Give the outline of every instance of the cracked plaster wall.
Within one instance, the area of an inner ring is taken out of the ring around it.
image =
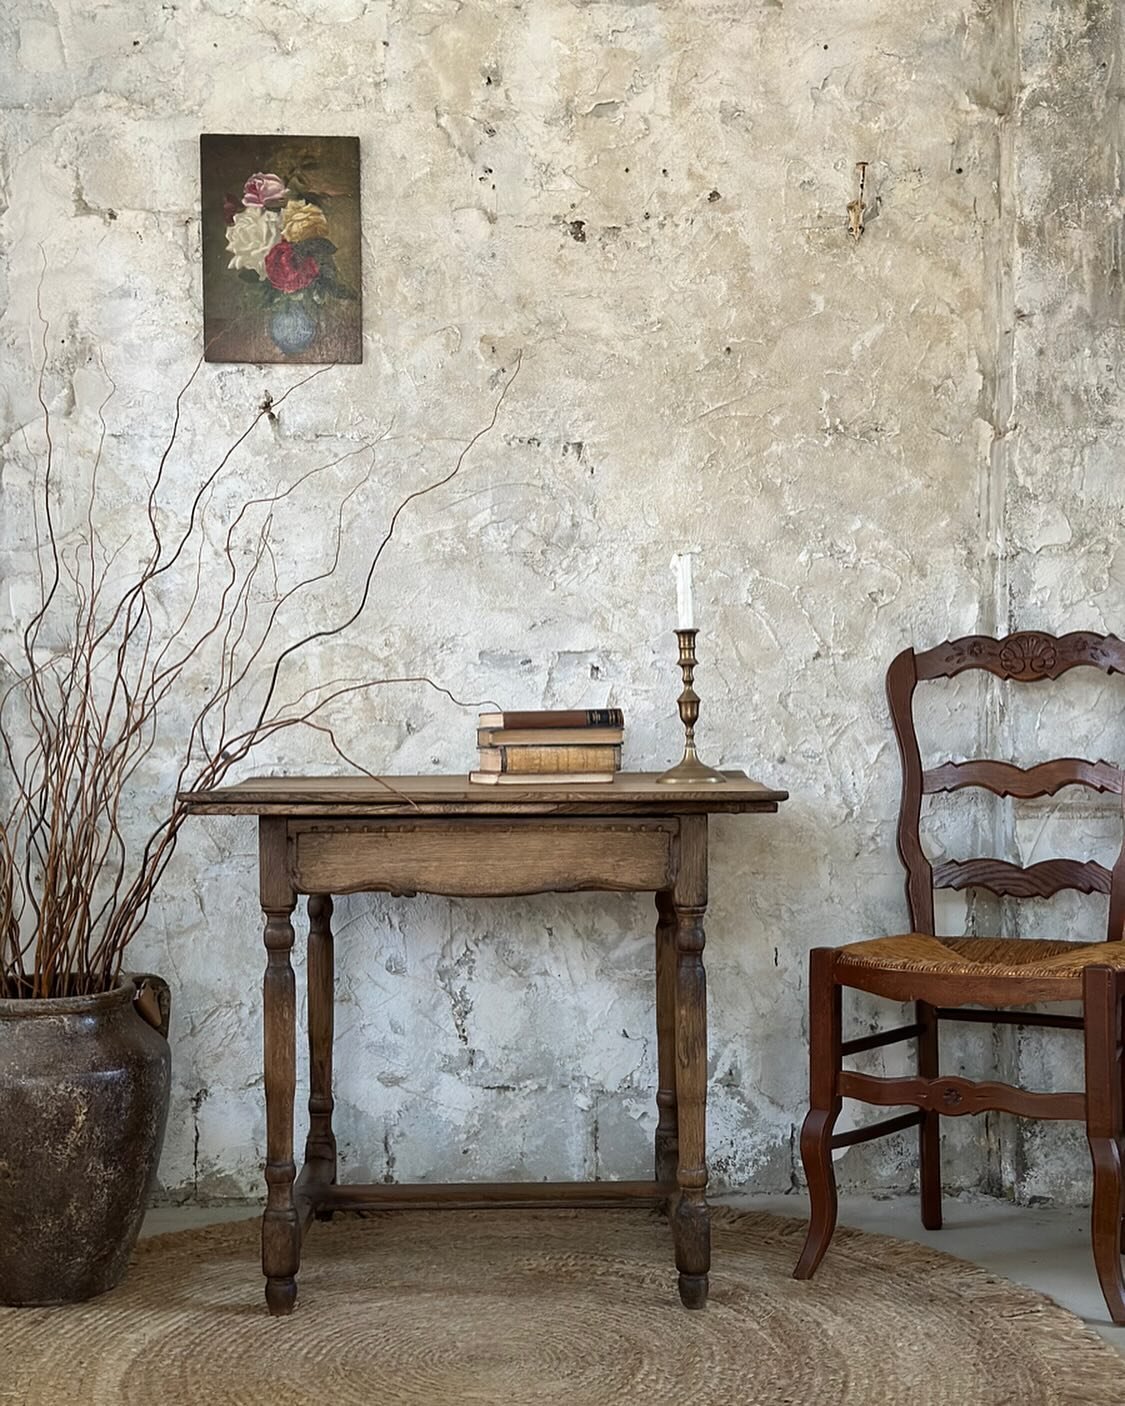
[[[697,543],[704,753],[792,791],[779,817],[715,821],[707,958],[712,982],[710,1144],[715,1182],[784,1190],[797,1182],[793,1135],[804,1101],[804,976],[808,946],[902,927],[905,912],[893,838],[898,773],[880,686],[884,665],[904,644],[1017,623],[1074,628],[1119,623],[1119,211],[1115,112],[1120,20],[1111,4],[785,0],[659,3],[306,0],[87,4],[18,0],[0,16],[3,538],[9,630],[26,620],[31,601],[29,491],[36,454],[37,282],[49,323],[47,391],[76,484],[88,469],[99,404],[113,380],[98,514],[111,537],[137,510],[200,343],[197,138],[201,130],[357,133],[362,142],[366,362],[329,371],[298,392],[238,450],[212,510],[350,453],[373,473],[347,507],[340,579],[354,581],[396,502],[446,472],[522,354],[500,421],[453,484],[411,506],[361,623],[315,665],[348,676],[427,673],[462,697],[522,706],[614,703],[627,709],[626,766],[658,769],[676,757],[670,551]],[[337,1125],[345,1176],[361,1178],[630,1175],[648,1159],[654,1120],[650,904],[615,896],[506,902],[347,900],[338,905]],[[173,983],[175,1089],[161,1184],[175,1198],[256,1195],[264,1146],[260,1077],[260,948],[251,826],[194,821],[134,957]],[[469,769],[474,716],[423,688],[403,685],[336,712],[345,748],[384,772]],[[1027,1195],[1082,1196],[1080,1147],[968,1119],[948,1129],[948,1181]],[[298,381],[297,369],[209,365],[188,394],[168,513],[260,404]],[[966,688],[923,709],[963,755],[1019,729]],[[332,544],[327,492],[277,520],[280,561],[295,571],[321,563]],[[846,1154],[846,1181],[901,1189],[913,1181],[913,1147],[896,1139]],[[1030,823],[969,807],[936,823],[934,845],[961,854]],[[975,1054],[996,1069],[1066,1063],[1045,1041],[990,1047],[967,1038],[949,1044],[951,1066]],[[253,770],[334,766],[319,738],[287,736]],[[858,245],[845,234],[859,160],[879,208]],[[145,799],[174,776],[179,704],[145,779]],[[1105,816],[1085,810],[1077,844],[1106,834]],[[1030,724],[1036,746],[1065,724],[1043,714]],[[339,598],[325,591],[306,618],[328,621]],[[341,494],[354,483],[346,460],[330,477]],[[956,930],[975,915],[946,908]]]

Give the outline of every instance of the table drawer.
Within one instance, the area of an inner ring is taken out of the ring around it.
[[[619,823],[578,821],[507,824],[501,821],[434,822],[299,829],[293,836],[293,880],[299,891],[333,893],[384,891],[403,894],[421,892],[454,896],[496,896],[579,890],[653,891],[671,887],[674,870],[674,843],[679,828],[675,821]]]

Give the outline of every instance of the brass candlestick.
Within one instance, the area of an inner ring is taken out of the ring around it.
[[[694,670],[696,665],[695,644],[697,629],[676,629],[678,645],[678,660],[683,679],[683,689],[678,699],[678,709],[685,731],[685,745],[683,757],[679,763],[656,779],[659,784],[688,785],[721,783],[726,780],[722,773],[703,764],[697,755],[694,739],[694,729],[699,716],[700,700],[693,687]]]

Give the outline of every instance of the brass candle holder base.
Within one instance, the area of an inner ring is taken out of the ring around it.
[[[698,632],[694,629],[677,629],[678,659],[683,679],[683,689],[678,699],[678,710],[685,729],[685,749],[681,761],[657,778],[657,784],[676,785],[705,785],[725,782],[727,778],[720,772],[702,763],[696,751],[694,739],[694,729],[699,716],[700,700],[693,687],[694,671],[697,661],[695,653],[695,639]]]

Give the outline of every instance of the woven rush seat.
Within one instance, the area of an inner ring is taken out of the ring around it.
[[[1125,971],[1125,941],[1102,941],[1086,943],[1039,939],[947,938],[911,933],[855,942],[838,949],[838,959],[842,964],[906,973],[1002,978],[1053,978],[1075,981],[1087,966],[1098,964]]]

